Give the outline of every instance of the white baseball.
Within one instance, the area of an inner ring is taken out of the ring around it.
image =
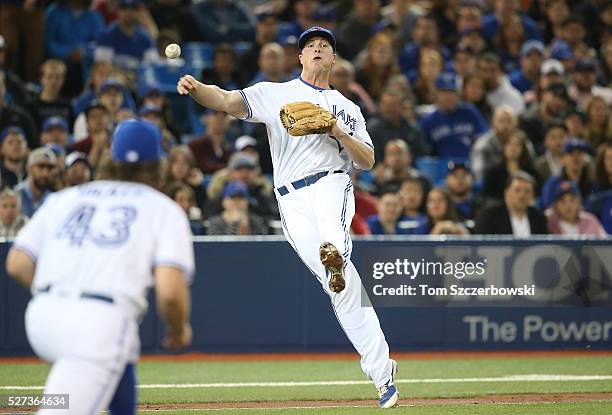
[[[175,43],[173,43],[168,45],[165,49],[165,54],[167,58],[171,59],[175,59],[179,57],[181,53],[181,49],[179,45]]]

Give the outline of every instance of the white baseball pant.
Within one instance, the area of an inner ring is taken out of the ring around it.
[[[93,299],[80,298],[74,295],[66,297],[48,293],[42,293],[35,296],[28,305],[25,318],[27,337],[36,354],[53,365],[46,382],[44,394],[69,394],[69,410],[49,409],[42,409],[37,413],[53,415],[67,414],[76,415],[92,415],[108,408],[127,364],[134,361],[140,347],[138,332],[138,320],[134,313],[120,306]]]
[[[348,174],[342,173],[329,174],[313,184],[296,190],[291,185],[287,186],[291,192],[282,196],[276,192],[284,232],[285,236],[303,262],[316,277],[326,293],[330,296],[333,309],[340,324],[349,339],[361,357],[361,366],[363,371],[373,382],[377,388],[385,384],[391,376],[392,364],[389,358],[389,349],[374,308],[361,306],[361,293],[362,289],[360,277],[351,259],[352,243],[349,231],[355,208],[352,181]],[[337,294],[329,290],[327,272],[320,261],[319,248],[322,242],[331,242],[344,257],[346,288]]]

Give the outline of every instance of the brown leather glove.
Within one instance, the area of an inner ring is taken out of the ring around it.
[[[311,134],[321,134],[328,133],[336,122],[334,115],[325,109],[309,102],[293,102],[285,105],[280,109],[280,116],[281,122],[290,135],[295,136],[301,136]]]

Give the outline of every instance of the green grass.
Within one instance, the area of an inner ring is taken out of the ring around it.
[[[394,415],[518,415],[600,415],[612,413],[612,403],[596,403],[543,404],[473,405],[449,406],[438,405],[420,406],[407,406],[394,408],[384,414]],[[139,414],[172,415],[215,414],[217,415],[240,414],[248,415],[255,414],[309,415],[314,414],[330,415],[359,414],[381,414],[379,410],[373,407],[363,408],[349,407],[345,408],[319,408],[313,409],[309,408],[297,409],[247,409],[183,411],[169,411],[139,412]]]
[[[209,362],[142,362],[137,367],[139,384],[145,384],[300,381],[351,380],[366,380],[356,359],[352,361]],[[612,359],[602,356],[553,357],[538,356],[525,358],[412,360],[399,361],[399,379],[494,377],[512,375],[537,374],[586,375],[612,375]],[[346,400],[375,399],[375,389],[370,385],[339,386],[261,387],[165,389],[139,389],[139,399],[141,403],[223,402],[235,401]],[[398,384],[402,397],[468,397],[497,394],[588,392],[612,392],[612,381],[504,382],[436,383]],[[523,414],[597,414],[612,413],[612,403],[571,403],[566,404],[518,405],[483,405],[410,407],[410,414]],[[43,385],[49,368],[43,364],[0,364],[0,385]],[[265,410],[271,413],[320,413],[324,414],[371,413],[372,408],[358,408],[336,409],[331,408],[312,411],[303,408],[293,411]],[[238,411],[252,413],[267,413],[254,410]],[[393,412],[400,414],[409,409],[404,408]],[[214,411],[214,413],[237,413],[230,411]],[[184,411],[190,415],[200,411]],[[490,410],[499,407],[497,413]],[[10,393],[7,389],[0,393]],[[176,415],[181,412],[168,412]]]

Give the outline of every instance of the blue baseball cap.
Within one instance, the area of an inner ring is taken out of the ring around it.
[[[471,173],[469,162],[465,161],[464,162],[454,161],[449,161],[447,165],[448,171],[448,173],[451,173],[455,171],[455,170],[462,169],[468,172],[469,173]]]
[[[581,59],[577,60],[575,67],[575,71],[578,72],[595,72],[596,70],[596,65],[593,59],[586,58],[585,59]]]
[[[553,193],[553,201],[557,200],[566,194],[573,194],[577,196],[581,196],[580,190],[577,185],[574,181],[567,180],[563,180],[556,183]]]
[[[60,157],[65,156],[66,151],[64,147],[56,143],[48,143],[50,144],[46,144],[46,147],[52,150],[56,157]]]
[[[135,8],[139,6],[142,2],[142,0],[119,0],[118,2],[118,6],[121,8]]]
[[[251,154],[243,152],[237,152],[239,153],[234,153],[228,162],[228,167],[233,170],[237,170],[243,168],[255,169],[257,166],[257,162],[255,158]]]
[[[528,55],[532,52],[535,51],[539,53],[540,55],[544,56],[544,49],[545,49],[544,45],[541,41],[535,40],[529,40],[525,42],[524,42],[521,48],[520,53],[520,57],[522,58]]]
[[[336,39],[331,31],[322,27],[316,26],[308,29],[301,34],[299,38],[298,45],[299,49],[302,50],[308,40],[314,37],[322,37],[328,40],[331,44],[334,52],[336,52]]]
[[[141,117],[148,114],[154,113],[160,115],[162,114],[162,108],[156,105],[148,104],[142,106],[139,110],[138,115]]]
[[[556,41],[552,46],[550,52],[550,58],[558,60],[568,60],[574,58],[574,53],[572,48],[567,42],[563,41]]]
[[[336,11],[334,7],[330,5],[321,5],[315,12],[313,18],[316,21],[323,21],[332,22],[337,20],[337,15]]]
[[[104,80],[101,85],[100,90],[100,94],[104,93],[110,89],[116,89],[120,91],[124,91],[124,87],[123,84],[116,79],[112,78],[111,78]]]
[[[11,134],[17,134],[25,138],[25,134],[24,130],[20,127],[14,125],[4,128],[0,133],[0,143],[2,143],[7,136]]]
[[[455,74],[448,72],[444,72],[437,77],[435,85],[438,90],[454,91],[456,92],[458,88],[457,85],[457,80]]]
[[[226,184],[224,189],[223,196],[226,197],[240,197],[249,198],[249,193],[248,186],[244,183],[240,181],[231,181]]]
[[[267,10],[257,14],[256,15],[255,17],[257,22],[260,22],[269,17],[271,17],[275,19],[276,20],[278,20],[279,17],[278,14],[270,10]]]
[[[44,121],[42,129],[43,132],[47,132],[49,130],[53,128],[60,128],[65,131],[67,132],[68,130],[68,125],[65,119],[61,117],[55,116],[51,117],[49,117]]]
[[[147,98],[153,96],[159,96],[163,95],[163,93],[159,87],[155,84],[150,84],[145,86],[141,91],[140,89],[140,98]]]
[[[129,119],[119,123],[113,135],[111,149],[111,158],[115,161],[123,163],[133,163],[159,161],[161,155],[161,131],[156,125],[148,121],[143,120]]]
[[[572,138],[567,140],[563,148],[563,153],[566,154],[571,152],[574,150],[579,150],[585,153],[591,153],[591,148],[588,143],[583,140],[576,138]]]

